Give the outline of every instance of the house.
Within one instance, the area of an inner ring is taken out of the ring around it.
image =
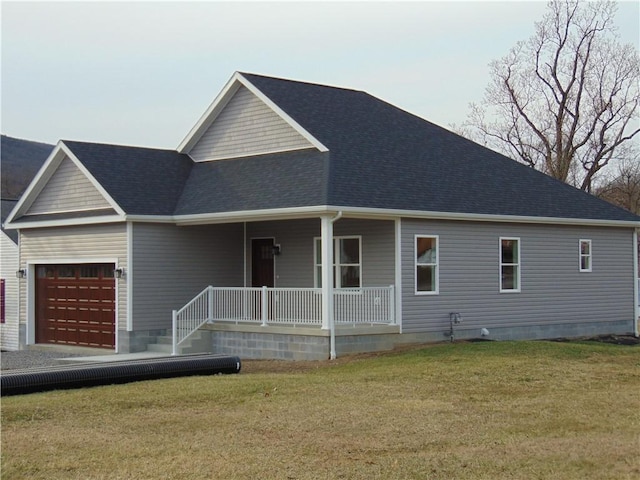
[[[170,348],[177,353],[196,348],[251,358],[319,359],[350,352],[388,349],[402,342],[435,342],[452,338],[527,339],[637,332],[637,234],[640,218],[540,173],[363,92],[236,72],[175,151],[60,140],[7,221],[20,234],[20,344],[44,343],[98,347],[123,352]]]
[[[18,280],[15,275],[19,265],[18,260],[18,232],[14,230],[4,230],[5,219],[18,202],[14,200],[2,199],[0,207],[1,220],[0,237],[0,345],[3,350],[18,350]]]

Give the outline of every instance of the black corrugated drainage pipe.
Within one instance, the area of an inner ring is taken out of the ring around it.
[[[0,395],[5,396],[61,389],[68,389],[115,384],[120,384],[138,381],[187,376],[240,373],[241,362],[239,357],[207,354],[195,354],[172,357],[99,363],[88,363],[79,365],[17,370],[3,372],[0,381]]]

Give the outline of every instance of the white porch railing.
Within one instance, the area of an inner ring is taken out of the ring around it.
[[[259,323],[263,326],[274,324],[297,326],[322,326],[322,289],[318,288],[215,287],[209,286],[181,309],[173,312],[173,355],[177,353],[178,346],[193,333],[204,324],[212,322]],[[393,286],[387,287],[369,287],[334,290],[334,321],[338,325],[395,324],[395,290]]]

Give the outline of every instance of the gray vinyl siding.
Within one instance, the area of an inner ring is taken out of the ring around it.
[[[320,219],[315,219],[266,222],[247,223],[247,285],[251,285],[251,238],[274,238],[275,243],[281,245],[282,253],[275,259],[276,278],[275,287],[289,287],[310,288],[314,287],[314,240],[321,235]],[[381,221],[354,219],[341,219],[334,224],[334,236],[362,236],[362,278],[363,286],[388,286],[394,284],[395,266],[395,227],[393,221]]]
[[[182,307],[196,295],[209,285],[220,287],[242,286],[242,233],[242,224],[212,225],[185,227],[163,224],[135,223],[133,227],[132,247],[133,251],[132,279],[132,313],[134,330],[164,329],[171,327],[171,311]]]
[[[630,328],[634,313],[632,229],[586,227],[407,220],[403,218],[401,243],[402,255],[402,324],[404,333],[445,332],[449,329],[449,312],[460,312],[464,323],[458,328],[476,330],[479,337],[481,328],[547,326],[556,324],[599,323],[629,321]],[[439,295],[415,295],[415,235],[439,235]],[[499,293],[499,237],[519,237],[521,253],[521,293]],[[579,272],[579,239],[592,239],[593,272]]]
[[[68,158],[64,158],[46,185],[31,205],[27,213],[31,215],[39,214],[110,208],[110,205],[107,201],[80,169]]]
[[[337,221],[334,227],[334,236],[362,235],[362,266],[361,279],[363,287],[377,287],[395,285],[395,225],[393,221],[380,221],[356,219],[345,219]]]
[[[90,263],[106,261],[115,261],[119,267],[128,269],[127,260],[127,243],[126,226],[123,222],[118,224],[77,226],[22,230],[20,238],[20,268],[26,268],[26,264],[51,263]],[[125,329],[127,321],[127,278],[116,281],[118,303],[117,307],[118,329]],[[20,322],[26,322],[26,307],[27,295],[20,294]],[[33,285],[33,279],[21,282],[21,288],[25,288],[27,284]],[[30,295],[34,294],[33,290]]]
[[[16,270],[18,270],[18,247],[4,232],[0,232],[0,277],[5,280],[5,323],[0,325],[0,345],[3,350],[17,350],[19,347],[18,301],[18,284],[19,280],[16,277]]]
[[[224,108],[213,124],[208,128],[198,142],[188,154],[196,161],[203,161],[234,157],[278,152],[311,147],[310,143],[284,120],[245,87],[240,87],[236,93]]]

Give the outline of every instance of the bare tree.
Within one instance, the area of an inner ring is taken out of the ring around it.
[[[625,156],[625,160],[619,164],[613,176],[607,180],[602,182],[594,188],[594,193],[601,198],[630,211],[640,216],[640,161],[636,150],[635,154],[630,152]]]
[[[491,62],[491,81],[480,104],[472,104],[467,121],[463,125],[463,130],[482,142],[554,177],[587,191],[591,190],[598,173],[610,163],[620,148],[638,134],[640,62],[637,49],[633,45],[619,43],[613,20],[617,6],[612,2],[550,1],[543,19],[535,24],[535,34],[526,41],[518,42],[504,58]]]

